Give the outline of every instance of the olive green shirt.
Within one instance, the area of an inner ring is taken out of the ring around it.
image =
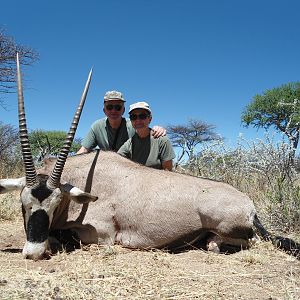
[[[162,162],[171,160],[175,158],[175,154],[172,146],[170,141],[167,136],[163,136],[158,138],[154,138],[151,134],[145,138],[140,138],[136,133],[133,137],[126,141],[122,147],[118,151],[119,154],[141,164],[158,169],[162,169]]]
[[[88,133],[85,137],[82,142],[82,146],[88,149],[92,149],[98,146],[102,150],[113,150],[117,151],[125,142],[135,134],[135,130],[134,130],[130,121],[123,118],[122,119],[119,129],[115,129],[111,127],[107,118],[105,117],[94,122],[91,127]],[[115,141],[115,147],[113,147]]]

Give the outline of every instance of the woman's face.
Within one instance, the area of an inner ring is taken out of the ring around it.
[[[144,109],[134,109],[130,114],[130,119],[132,123],[133,128],[135,129],[139,129],[148,128],[150,123],[152,119],[152,117],[148,111]]]

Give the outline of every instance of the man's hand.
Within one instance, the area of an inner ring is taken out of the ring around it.
[[[162,137],[160,136],[165,136],[166,134],[166,129],[165,129],[162,127],[158,126],[154,126],[152,129],[152,136],[155,138]]]
[[[81,147],[77,152],[76,154],[81,154],[90,152],[90,150],[82,146]]]

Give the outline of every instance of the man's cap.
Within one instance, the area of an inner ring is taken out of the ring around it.
[[[133,110],[138,109],[143,109],[147,110],[151,115],[151,110],[149,104],[145,102],[138,102],[131,104],[129,108],[129,115]]]
[[[122,93],[118,91],[107,91],[104,96],[104,100],[105,102],[115,100],[119,100],[125,102],[124,98]]]

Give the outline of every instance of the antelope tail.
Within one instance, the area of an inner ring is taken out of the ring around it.
[[[278,236],[273,235],[265,229],[263,225],[260,221],[257,215],[255,215],[254,220],[254,225],[258,232],[261,236],[263,240],[267,241],[271,241],[274,246],[286,252],[291,255],[297,257],[295,258],[300,259],[300,244],[289,238]]]

